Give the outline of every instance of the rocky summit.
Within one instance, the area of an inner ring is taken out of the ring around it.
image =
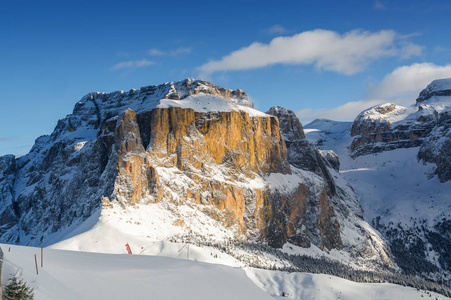
[[[161,238],[169,240],[189,235],[193,239],[211,242],[229,241],[264,244],[278,248],[288,244],[303,247],[316,247],[327,252],[335,250],[357,261],[372,262],[376,265],[393,266],[390,250],[381,237],[363,219],[363,212],[356,194],[338,172],[339,164],[338,157],[331,151],[320,151],[306,139],[301,124],[293,112],[282,107],[273,107],[266,114],[253,109],[245,92],[241,90],[229,90],[205,81],[188,79],[181,81],[110,93],[89,93],[76,103],[72,114],[60,120],[51,135],[39,137],[29,154],[20,157],[6,156],[0,157],[0,226],[0,241],[28,245],[48,245],[63,240],[93,220],[108,217],[113,206],[127,212],[130,206],[140,210],[156,205],[163,210],[164,218],[173,220],[167,226],[181,229],[176,237],[168,234]],[[215,235],[207,231],[207,223],[219,228],[226,235]],[[188,210],[200,217],[204,225],[195,225],[195,220],[187,216]],[[141,225],[137,222],[129,225],[137,229]]]

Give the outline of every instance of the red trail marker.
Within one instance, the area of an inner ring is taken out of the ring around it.
[[[125,245],[125,246],[128,253],[128,254],[132,254],[132,251],[128,243]]]

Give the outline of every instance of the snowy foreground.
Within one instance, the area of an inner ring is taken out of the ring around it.
[[[169,257],[143,255],[107,254],[51,249],[44,248],[44,267],[40,268],[40,249],[29,247],[1,244],[2,249],[5,253],[5,261],[3,273],[4,281],[13,274],[23,279],[35,289],[35,299],[287,299],[281,296],[283,291],[290,299],[420,299],[428,298],[449,299],[441,295],[390,284],[375,284],[357,283],[327,275],[270,271],[248,268],[242,268]],[[38,259],[39,276],[37,275],[34,258],[35,253]],[[205,255],[212,256],[209,251]],[[223,262],[228,263],[225,256]],[[199,256],[200,252],[194,252]]]

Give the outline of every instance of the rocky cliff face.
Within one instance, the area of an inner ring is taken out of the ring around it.
[[[438,114],[435,126],[424,140],[418,152],[418,159],[427,162],[432,163],[436,166],[433,172],[440,180],[442,182],[451,181],[451,111],[447,109]]]
[[[14,184],[16,169],[16,158],[12,155],[8,155],[6,156],[0,157],[0,203],[5,204],[0,207],[0,223],[4,225],[0,229],[0,234],[3,234],[9,230],[17,221],[15,211],[15,207],[13,206],[14,200]]]
[[[264,222],[262,211],[266,209],[263,187],[253,190],[247,186],[247,182],[265,174],[276,172],[288,175],[291,171],[286,159],[286,148],[279,131],[277,119],[269,117],[250,117],[248,113],[238,111],[199,113],[191,109],[173,107],[169,108],[158,108],[140,115],[129,109],[122,118],[115,120],[113,126],[106,125],[99,138],[116,136],[114,143],[104,143],[115,156],[109,159],[117,166],[118,174],[110,200],[116,200],[122,203],[131,204],[142,202],[153,202],[166,201],[183,203],[188,202],[205,205],[212,205],[223,211],[227,211],[233,220],[226,220],[235,224],[245,232],[252,230],[261,230],[255,225]],[[143,135],[139,132],[149,132],[147,141],[143,140]],[[249,218],[257,222],[248,222]],[[115,128],[113,133],[108,128]]]
[[[274,116],[278,118],[281,132],[286,142],[293,141],[305,140],[305,136],[302,125],[299,120],[296,116],[294,112],[281,106],[274,106],[269,109],[266,113]]]
[[[289,193],[284,193],[282,189],[273,187],[272,200],[273,205],[279,213],[274,219],[276,220],[274,232],[280,231],[283,226],[287,227],[288,241],[308,248],[312,244],[325,249],[345,249],[349,252],[367,257],[368,253],[377,253],[378,259],[390,265],[390,256],[389,251],[375,233],[364,228],[368,228],[363,221],[363,212],[360,206],[358,199],[353,190],[342,178],[338,172],[339,166],[338,156],[332,150],[320,150],[306,139],[300,123],[294,112],[279,106],[271,108],[267,113],[274,115],[280,120],[280,124],[287,148],[287,160],[292,166],[293,173],[303,178],[300,184]],[[349,229],[358,234],[363,240],[355,240],[344,235],[342,231]],[[303,230],[294,235],[290,236],[293,221],[297,222]]]
[[[279,195],[275,196],[276,211],[282,214],[275,219],[279,220],[276,230],[281,231],[280,228],[289,227],[285,231],[288,239],[295,244],[299,244],[305,247],[310,247],[312,239],[315,239],[318,235],[324,237],[320,243],[320,247],[330,249],[336,248],[341,249],[343,245],[340,234],[340,226],[335,215],[335,213],[329,202],[331,197],[334,197],[336,192],[335,184],[326,166],[326,162],[321,156],[318,150],[306,140],[301,124],[293,111],[284,108],[276,105],[265,113],[276,116],[279,119],[281,131],[288,149],[288,162],[293,166],[299,169],[315,174],[326,182],[322,190],[315,193],[314,199],[310,196],[310,201],[307,201],[309,196],[312,192],[307,185],[301,184],[295,189],[291,195]],[[294,229],[293,224],[301,223],[305,231],[300,235],[293,235]]]
[[[194,227],[182,218],[184,207],[194,208],[219,224],[223,230],[231,233],[234,239],[268,242],[271,246],[280,247],[287,242],[305,247],[315,245],[323,249],[344,249],[356,257],[369,256],[378,262],[390,264],[389,255],[376,234],[368,229],[361,218],[361,209],[351,188],[343,183],[337,184],[338,159],[332,153],[320,152],[306,140],[300,122],[291,111],[278,107],[265,114],[250,108],[247,94],[241,90],[232,91],[204,81],[187,80],[122,92],[89,94],[76,104],[73,113],[60,121],[51,135],[38,138],[30,153],[17,159],[12,156],[0,157],[1,223],[0,239],[4,242],[37,245],[51,243],[66,235],[84,221],[113,204],[125,207],[165,203],[169,214],[179,216],[175,226],[185,226],[191,234],[204,235],[201,227]],[[364,239],[354,240],[343,234],[344,230],[355,232]]]
[[[407,108],[399,106],[395,104],[385,104],[370,109],[360,114],[355,120],[351,128],[351,134],[354,138],[350,147],[354,156],[362,155],[401,148],[417,147],[423,143],[425,137],[432,131],[436,124],[438,113],[433,107],[421,104],[417,107],[411,107]]]

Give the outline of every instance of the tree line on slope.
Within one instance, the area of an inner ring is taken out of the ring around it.
[[[385,266],[379,266],[380,271],[355,269],[338,261],[332,260],[325,257],[317,258],[305,255],[293,255],[283,252],[279,249],[273,248],[263,243],[244,243],[231,239],[225,242],[219,243],[207,240],[205,237],[195,234],[189,237],[190,243],[200,247],[209,246],[234,257],[248,266],[262,269],[283,271],[290,272],[300,272],[318,274],[325,274],[335,276],[356,282],[369,283],[390,283],[425,290],[433,291],[451,298],[451,288],[441,279],[434,281],[421,278],[413,274],[403,273],[398,272]],[[173,237],[170,242],[186,243],[186,236],[184,237]],[[272,260],[274,263],[267,263]]]

